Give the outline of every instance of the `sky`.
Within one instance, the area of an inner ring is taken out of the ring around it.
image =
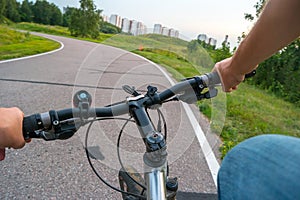
[[[93,0],[98,9],[103,10],[103,14],[109,16],[112,14],[116,14],[124,18],[143,22],[147,27],[153,29],[154,24],[158,23],[164,26],[178,30],[182,38],[189,40],[196,39],[199,34],[205,34],[209,37],[215,38],[218,41],[217,46],[221,44],[225,37],[225,35],[229,35],[229,41],[232,47],[236,45],[237,37],[241,35],[242,32],[248,32],[253,23],[247,22],[244,18],[244,13],[255,13],[254,6],[258,0],[183,0],[103,0]],[[61,8],[68,6],[75,7],[79,7],[79,0],[48,0],[48,2],[53,2]]]

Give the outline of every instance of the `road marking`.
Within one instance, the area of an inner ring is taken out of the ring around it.
[[[22,57],[21,58],[17,58],[6,60],[0,61],[0,64],[5,63],[17,61],[22,60],[33,58],[46,55],[54,53],[59,51],[63,49],[64,48],[64,44],[60,41],[47,36],[43,36],[45,35],[41,36],[42,37],[44,37],[57,42],[61,44],[59,45],[61,45],[59,49],[56,49],[52,51],[47,52],[34,55]]]
[[[214,183],[217,189],[217,176],[220,166],[207,139],[195,116],[191,109],[189,105],[183,102],[181,102],[186,113],[189,119],[193,129],[195,133],[200,145],[211,173]],[[170,77],[160,66],[153,62],[139,55],[135,54],[133,54],[141,58],[146,60],[152,64],[158,69],[160,70],[170,83],[172,85],[176,84],[175,83]]]

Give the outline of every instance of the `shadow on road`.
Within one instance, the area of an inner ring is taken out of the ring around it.
[[[179,200],[217,200],[218,198],[217,194],[202,193],[186,192],[179,191],[177,194],[176,199]]]

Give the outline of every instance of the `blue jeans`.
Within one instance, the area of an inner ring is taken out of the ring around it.
[[[251,138],[241,143],[232,149],[225,157],[220,168],[218,175],[218,191],[220,200],[240,200],[257,200],[293,200],[300,199],[300,138],[278,135],[263,135]]]

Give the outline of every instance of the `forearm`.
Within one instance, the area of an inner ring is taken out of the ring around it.
[[[300,0],[269,0],[264,9],[259,19],[250,32],[238,48],[232,59],[232,70],[238,73],[243,75],[250,72],[260,63],[285,46],[286,46],[300,35]]]

